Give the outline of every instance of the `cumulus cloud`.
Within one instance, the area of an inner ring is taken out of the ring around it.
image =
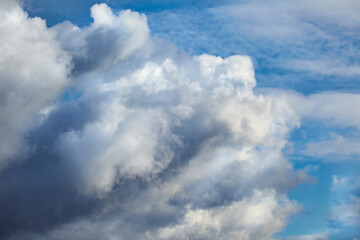
[[[296,213],[300,210],[299,206],[295,203],[289,200],[284,196],[277,196],[275,192],[270,190],[259,191],[255,190],[252,195],[232,204],[225,206],[220,206],[209,209],[201,209],[193,210],[187,209],[182,219],[177,224],[155,228],[149,228],[144,232],[132,230],[128,219],[123,219],[119,216],[108,217],[104,219],[93,220],[89,219],[77,221],[62,226],[45,234],[33,234],[35,233],[19,234],[11,238],[13,240],[25,238],[44,239],[61,239],[66,238],[87,239],[99,239],[97,238],[109,239],[197,239],[270,239],[274,231],[278,231],[284,227],[287,222],[288,215]]]
[[[273,99],[254,95],[252,91],[255,82],[250,60],[246,57],[236,56],[226,59],[205,55],[197,57],[189,57],[183,62],[178,63],[170,58],[153,61],[146,60],[143,66],[128,74],[120,77],[116,74],[112,76],[107,75],[106,82],[92,82],[90,87],[84,85],[84,101],[96,100],[93,106],[96,115],[94,120],[84,125],[81,130],[62,133],[56,145],[56,150],[65,163],[69,160],[69,165],[80,164],[77,171],[84,172],[84,185],[94,185],[94,190],[109,191],[119,176],[129,178],[150,176],[166,168],[177,153],[190,151],[186,145],[191,134],[199,135],[197,152],[198,156],[193,160],[194,164],[186,172],[189,177],[199,173],[190,173],[208,165],[214,158],[214,164],[221,164],[223,154],[227,154],[230,162],[240,158],[244,148],[249,156],[244,159],[261,158],[257,155],[267,152],[270,165],[279,160],[279,172],[291,168],[279,153],[285,142],[284,137],[290,129],[297,124],[297,118],[290,109]],[[84,76],[83,81],[95,79],[105,79],[102,73],[94,74],[90,76]],[[261,151],[253,151],[254,146],[263,145]],[[268,167],[266,160],[262,160],[264,168]],[[91,149],[88,154],[84,154],[85,149]],[[193,159],[178,159],[185,162]],[[86,95],[89,90],[92,94]],[[112,68],[118,68],[117,64]],[[208,159],[205,163],[203,159]]]
[[[29,18],[25,12],[19,7],[15,1],[9,1],[7,0],[2,2],[0,9],[0,102],[0,168],[4,168],[11,159],[18,157],[30,149],[24,143],[24,134],[30,129],[41,121],[41,110],[47,106],[58,97],[61,92],[68,83],[68,75],[70,68],[70,59],[66,52],[63,51],[58,43],[55,39],[55,35],[46,27],[45,21],[39,18]]]
[[[188,211],[180,223],[174,226],[163,228],[158,231],[157,239],[245,239],[266,239],[270,238],[274,231],[279,230],[285,225],[286,219],[289,213],[294,213],[298,211],[296,204],[292,203],[285,197],[277,197],[273,191],[255,191],[251,198],[246,198],[227,206],[223,206],[207,210],[202,209],[193,211]]]
[[[65,238],[88,239],[199,239],[203,238],[246,239],[267,239],[284,227],[289,217],[299,211],[300,207],[286,197],[287,191],[305,179],[307,175],[301,171],[295,171],[282,153],[288,132],[299,124],[299,118],[283,99],[253,93],[256,84],[253,66],[250,58],[246,56],[217,57],[209,55],[192,56],[180,52],[173,46],[151,38],[145,16],[128,10],[114,14],[106,4],[92,6],[91,13],[94,21],[89,27],[79,28],[66,21],[48,30],[40,19],[28,19],[18,6],[14,5],[25,31],[3,30],[16,34],[28,33],[31,37],[24,37],[31,53],[36,50],[45,63],[35,61],[31,56],[16,65],[30,69],[24,76],[30,79],[23,84],[21,77],[9,77],[19,95],[26,96],[30,88],[37,90],[30,96],[14,106],[9,99],[5,101],[8,110],[21,109],[24,113],[13,115],[20,120],[18,125],[11,125],[16,130],[25,126],[29,114],[46,113],[41,123],[21,130],[27,136],[24,141],[36,148],[20,165],[8,168],[0,178],[0,224],[5,227],[0,230],[0,236],[10,239],[61,239]],[[68,54],[71,58],[72,69],[70,77],[73,88],[79,92],[79,97],[70,101],[59,101],[42,111],[46,103],[53,101],[67,81],[66,74],[70,70]],[[51,44],[38,37],[33,39],[33,23]],[[5,22],[11,22],[11,11],[3,10]],[[21,58],[23,54],[15,51],[14,58]],[[5,53],[12,54],[9,49],[1,47]],[[36,104],[27,110],[29,103]],[[48,60],[55,59],[55,64]]]
[[[52,30],[56,33],[58,39],[62,47],[72,55],[74,67],[73,74],[80,74],[81,72],[95,70],[118,62],[131,54],[138,49],[145,45],[149,38],[149,31],[146,16],[142,14],[128,10],[123,11],[118,14],[113,14],[112,10],[104,3],[94,5],[91,9],[91,16],[94,20],[90,27],[80,28],[69,22],[64,22],[54,26]],[[141,54],[143,54],[147,51],[143,50]]]

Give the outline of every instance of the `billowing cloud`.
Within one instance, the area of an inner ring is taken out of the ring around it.
[[[91,7],[91,14],[94,21],[89,27],[79,28],[66,21],[48,30],[40,19],[28,19],[17,5],[13,6],[22,17],[21,27],[27,26],[20,34],[30,34],[25,39],[30,52],[29,61],[17,63],[24,68],[30,64],[31,71],[25,71],[31,82],[27,85],[27,79],[4,75],[4,79],[14,84],[20,98],[32,89],[37,90],[17,105],[6,99],[7,110],[24,109],[23,113],[14,115],[22,122],[12,127],[17,130],[25,124],[30,113],[36,115],[43,107],[59,100],[42,112],[46,115],[39,124],[29,126],[16,136],[35,149],[18,165],[11,165],[0,177],[0,226],[0,236],[6,239],[62,239],[66,238],[87,239],[239,239],[268,239],[286,225],[289,217],[301,210],[300,206],[287,198],[286,192],[306,178],[305,172],[294,170],[282,153],[289,131],[300,124],[296,114],[282,98],[257,94],[252,91],[256,84],[253,66],[250,57],[236,55],[225,58],[208,55],[192,56],[181,52],[172,45],[151,38],[145,16],[128,10],[115,14],[105,3]],[[72,87],[78,94],[77,98],[62,100],[56,97],[67,82],[66,74],[70,69],[67,55],[71,57],[72,69],[70,76]],[[35,24],[48,38],[51,48],[39,38],[32,38],[31,24]],[[30,56],[35,49],[40,59],[47,59],[43,64]],[[11,22],[11,14],[3,9],[5,22]],[[15,51],[14,59],[28,56]],[[29,103],[36,105],[26,111]],[[20,33],[3,28],[13,34]],[[12,51],[4,47],[5,54]],[[13,95],[3,95],[8,99]]]
[[[39,18],[28,18],[26,13],[19,7],[15,1],[10,1],[6,0],[1,2],[0,13],[0,106],[0,169],[6,166],[12,158],[18,158],[28,150],[29,146],[24,145],[23,137],[28,130],[40,123],[42,116],[41,111],[60,96],[59,95],[69,81],[67,76],[70,70],[70,58],[65,51],[63,51],[58,43],[55,39],[55,35],[46,27],[45,21]]]
[[[111,9],[105,4],[96,4],[91,9],[91,16],[94,20],[90,27],[80,28],[68,22],[61,23],[55,26],[53,30],[56,34],[59,41],[64,49],[72,55],[74,65],[73,74],[79,74],[85,71],[90,71],[116,63],[128,56],[138,49],[145,45],[149,37],[149,31],[146,16],[142,14],[128,10],[123,11],[116,15],[114,15]],[[141,54],[145,54],[144,48]]]
[[[227,206],[223,206],[206,210],[202,209],[193,211],[188,211],[182,220],[178,225],[163,228],[158,231],[157,239],[245,239],[266,239],[270,238],[274,231],[279,230],[285,225],[286,219],[289,213],[294,213],[298,211],[298,207],[286,198],[280,197],[276,197],[273,192],[263,192],[255,191],[253,196],[244,199]]]

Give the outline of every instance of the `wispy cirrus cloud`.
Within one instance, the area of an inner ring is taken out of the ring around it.
[[[356,91],[359,73],[359,49],[357,45],[359,20],[357,12],[360,6],[356,1],[303,1],[299,3],[293,3],[281,1],[228,1],[219,5],[207,8],[193,9],[166,10],[159,13],[151,13],[148,21],[156,36],[169,39],[179,45],[198,53],[206,52],[224,56],[235,54],[246,54],[252,57],[255,63],[259,85],[263,87],[277,87],[294,89],[306,93],[328,90],[337,90]]]

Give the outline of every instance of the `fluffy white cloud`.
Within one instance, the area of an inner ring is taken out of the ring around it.
[[[74,68],[73,73],[79,74],[85,71],[89,71],[94,70],[114,64],[118,62],[132,54],[137,50],[145,45],[149,39],[149,30],[146,16],[129,10],[124,10],[117,14],[113,14],[112,10],[105,4],[95,4],[91,9],[91,16],[94,20],[90,27],[80,28],[68,22],[61,23],[53,27],[52,31],[54,31],[63,48],[71,54],[73,58]],[[146,49],[142,49],[141,55],[146,54]]]
[[[277,197],[274,191],[255,191],[251,197],[242,199],[241,201],[235,202],[227,206],[222,206],[207,210],[208,209],[191,210],[187,212],[179,224],[161,229],[158,232],[156,239],[245,239],[269,239],[274,231],[278,231],[284,227],[286,223],[286,219],[290,213],[294,213],[299,210],[298,206],[290,201],[285,197]]]
[[[209,209],[187,209],[184,215],[177,224],[167,226],[158,228],[151,228],[146,231],[133,231],[131,224],[137,225],[128,222],[120,216],[115,216],[93,220],[89,219],[76,221],[62,226],[49,232],[44,235],[36,234],[20,234],[9,239],[13,240],[25,238],[48,239],[59,239],[76,237],[78,239],[96,239],[100,238],[109,239],[190,239],[225,239],[229,240],[242,239],[247,240],[253,239],[260,240],[271,239],[273,233],[280,230],[286,225],[289,214],[296,214],[300,209],[296,203],[289,200],[283,195],[278,196],[275,191],[269,190],[260,191],[256,189],[252,195],[241,200],[225,206],[220,206]]]
[[[71,103],[59,101],[50,113],[43,127],[45,132],[56,132],[47,139],[48,135],[42,136],[45,147],[40,144],[36,157],[42,159],[34,168],[25,166],[26,177],[31,179],[33,172],[56,168],[55,180],[48,176],[52,181],[38,184],[50,188],[53,184],[62,189],[98,203],[83,221],[76,217],[54,221],[57,228],[37,237],[15,236],[14,239],[28,238],[49,239],[73,238],[82,239],[117,238],[136,239],[166,238],[182,239],[220,237],[227,239],[267,239],[286,225],[288,217],[297,212],[300,208],[283,194],[307,177],[304,173],[295,171],[280,151],[286,145],[288,132],[299,124],[299,119],[284,99],[253,93],[256,83],[251,59],[246,56],[217,57],[209,55],[193,56],[180,52],[172,46],[150,38],[145,16],[131,11],[125,11],[115,14],[104,4],[92,6],[91,14],[95,21],[88,27],[79,28],[66,21],[48,30],[42,21],[41,25],[53,41],[54,35],[71,57],[74,68],[72,72],[73,86],[82,96]],[[79,200],[72,197],[59,195],[64,198],[52,205],[46,201],[46,209],[65,209],[77,206]],[[42,103],[54,94],[49,88],[45,94],[41,94]],[[30,218],[24,210],[25,219],[31,219],[29,226],[37,221],[42,222],[44,218]],[[12,219],[16,231],[23,226],[21,220]],[[68,118],[68,113],[74,105],[78,115]],[[48,66],[35,63],[53,71],[58,66]],[[75,118],[87,111],[92,114],[82,116],[81,121]],[[66,127],[62,126],[59,119],[67,121]],[[34,82],[37,89],[42,82]],[[40,40],[34,39],[31,46]],[[19,92],[27,92],[22,87]]]
[[[27,147],[23,143],[24,133],[39,122],[39,112],[50,103],[57,98],[63,89],[68,83],[68,75],[70,68],[70,59],[66,53],[61,49],[52,32],[47,29],[45,22],[39,18],[28,18],[27,14],[23,11],[15,1],[2,1],[0,8],[0,123],[0,168],[4,167],[10,159],[25,153]]]
[[[80,132],[74,131],[67,132],[60,138],[57,146],[58,150],[71,169],[75,170],[79,178],[78,184],[80,191],[88,193],[98,192],[99,193],[110,191],[116,179],[121,178],[134,178],[138,176],[146,178],[163,170],[173,156],[172,152],[169,145],[175,141],[168,129],[168,123],[161,113],[154,111],[134,111],[115,104],[115,106],[107,104],[104,112],[100,112],[101,118],[99,121],[87,124]]]
[[[92,102],[96,120],[85,125],[82,130],[64,133],[60,138],[57,150],[64,160],[76,165],[85,186],[96,191],[109,191],[118,178],[148,177],[164,169],[176,154],[189,151],[186,140],[193,134],[210,135],[198,141],[204,141],[198,150],[198,156],[192,159],[183,159],[180,161],[190,162],[190,167],[186,169],[182,179],[205,174],[209,176],[219,171],[215,168],[204,171],[200,170],[215,164],[224,168],[236,161],[248,161],[253,165],[255,172],[260,172],[262,168],[273,168],[277,171],[291,171],[291,167],[281,155],[281,149],[286,142],[284,137],[292,127],[297,126],[297,119],[293,112],[285,104],[269,97],[257,96],[251,91],[256,82],[249,57],[234,56],[227,59],[206,55],[177,60],[171,55],[166,58],[150,60],[141,59],[136,62],[122,61],[112,66],[109,70],[113,74],[94,73],[81,77],[80,83],[92,82],[91,86],[86,84],[82,85],[83,101]],[[115,70],[129,64],[139,64],[140,68],[124,73]],[[256,169],[257,161],[262,161],[262,166]],[[261,151],[254,148],[261,145],[263,146]]]

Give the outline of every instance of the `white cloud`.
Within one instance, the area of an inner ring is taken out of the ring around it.
[[[351,226],[356,226],[360,225],[360,198],[356,196],[352,196],[349,202],[343,204],[337,205],[332,207],[330,218],[330,219],[338,222],[344,225]]]
[[[356,44],[359,40],[358,28],[360,20],[358,14],[360,7],[359,2],[351,0],[341,1],[336,0],[326,1],[325,0],[293,2],[277,0],[273,1],[262,0],[246,1],[230,0],[228,1],[218,1],[210,7],[206,4],[203,4],[208,7],[174,9],[150,13],[149,22],[155,36],[168,39],[187,49],[196,53],[210,53],[222,56],[228,56],[234,54],[246,54],[251,56],[254,61],[258,73],[257,77],[261,86],[272,87],[291,88],[306,92],[341,89],[351,91],[357,87],[357,78],[360,74],[358,57],[360,52]]]
[[[253,35],[269,38],[275,41],[286,41],[291,40],[299,42],[305,38],[320,37],[331,39],[331,35],[323,30],[324,25],[329,24],[337,25],[343,27],[355,29],[360,21],[357,13],[360,8],[360,4],[356,1],[352,0],[344,1],[338,1],[334,0],[330,1],[307,1],[296,3],[280,1],[249,1],[242,2],[234,1],[227,5],[213,9],[214,12],[221,17],[231,16],[233,21],[237,23],[235,27]]]
[[[152,111],[135,111],[127,109],[114,103],[107,103],[106,107],[99,114],[102,118],[97,122],[86,124],[81,132],[77,132],[73,131],[63,134],[59,140],[57,148],[61,154],[63,159],[71,168],[77,172],[79,181],[78,183],[79,191],[87,193],[101,193],[110,191],[116,179],[121,178],[134,178],[138,176],[146,178],[163,170],[174,155],[169,145],[177,140],[169,133],[168,126],[168,122],[160,112]]]
[[[56,108],[47,113],[50,129],[56,132],[48,142],[45,135],[46,147],[40,149],[37,156],[46,155],[45,164],[53,161],[56,166],[56,173],[64,177],[53,181],[59,186],[86,199],[101,202],[83,221],[79,216],[63,220],[54,221],[55,229],[46,231],[40,237],[34,231],[35,237],[14,236],[14,239],[34,238],[57,239],[74,237],[78,239],[119,238],[129,236],[134,239],[169,238],[205,238],[216,236],[228,239],[267,239],[286,225],[288,218],[299,210],[298,206],[283,195],[292,187],[307,178],[304,172],[294,170],[281,151],[286,144],[288,132],[299,124],[299,119],[284,99],[253,93],[256,82],[251,58],[245,56],[217,57],[209,55],[193,56],[178,52],[176,48],[150,38],[145,15],[125,10],[116,15],[104,4],[92,6],[91,13],[95,23],[80,29],[67,21],[47,30],[43,22],[39,23],[53,39],[54,35],[72,58],[74,69],[72,73],[73,85],[83,95],[73,103],[59,102]],[[85,107],[92,115],[87,119],[77,122],[59,110],[65,111],[75,104],[80,115]],[[46,100],[55,93],[45,87],[46,94],[35,92]],[[19,232],[23,223],[15,218],[14,231]],[[58,118],[69,122],[66,128],[61,128]],[[58,66],[47,66],[35,61],[35,63],[55,71]],[[65,201],[55,207],[70,206],[65,196]],[[30,222],[44,221],[35,217]],[[26,211],[22,211],[26,219],[30,219]],[[35,82],[36,87],[42,87],[41,82]],[[38,38],[28,46],[36,45]],[[36,111],[45,111],[38,105]],[[22,87],[19,92],[27,92]]]
[[[287,198],[281,197],[277,197],[273,191],[255,191],[252,196],[231,204],[227,206],[223,206],[207,210],[202,209],[198,210],[189,210],[179,224],[161,229],[159,228],[156,239],[231,239],[269,239],[274,231],[278,231],[284,227],[286,223],[286,219],[289,213],[296,213],[299,209],[297,205],[291,202]]]
[[[187,211],[177,224],[167,226],[148,230],[144,232],[134,231],[131,227],[131,223],[127,222],[119,216],[114,216],[103,219],[101,216],[99,221],[87,219],[85,220],[80,220],[67,224],[48,232],[44,235],[27,233],[21,233],[8,240],[14,240],[26,238],[47,239],[61,239],[65,238],[88,239],[96,239],[100,238],[109,239],[208,239],[239,239],[248,240],[252,239],[261,240],[270,239],[274,231],[279,231],[286,225],[289,214],[297,213],[300,209],[297,204],[289,200],[284,196],[277,196],[275,192],[270,190],[260,191],[256,189],[252,195],[241,200],[225,206],[221,206],[210,209],[196,209],[198,210],[187,209]]]
[[[360,189],[360,177],[358,176],[350,177],[352,176],[343,176],[333,175],[331,188],[333,196],[334,201],[333,201],[329,218],[339,224],[347,226],[360,226],[360,197],[358,196],[358,192]]]
[[[321,60],[317,59],[315,60],[293,60],[289,67],[289,69],[291,69],[296,68],[294,69],[309,71],[316,74],[329,75],[346,76],[344,77],[359,76],[360,74],[360,65],[352,64],[345,64],[340,61],[337,62],[333,60],[332,61],[326,60]]]
[[[336,229],[326,229],[325,231],[317,233],[305,235],[290,236],[283,239],[285,240],[328,240],[330,239],[330,235],[338,232],[338,230]]]
[[[342,1],[334,0],[328,1],[322,0],[314,1],[306,0],[297,3],[279,0],[271,1],[256,0],[254,1],[232,1],[228,4],[210,10],[214,17],[230,30],[234,29],[241,34],[232,34],[232,38],[236,37],[250,45],[254,42],[258,43],[254,46],[256,50],[247,49],[259,56],[253,56],[265,70],[280,76],[284,76],[284,81],[290,81],[294,76],[290,73],[285,72],[280,74],[270,69],[283,69],[291,72],[295,71],[302,76],[298,81],[318,81],[307,74],[318,74],[335,77],[337,82],[343,82],[345,78],[359,77],[360,73],[360,66],[356,56],[359,55],[359,48],[355,45],[358,40],[358,28],[360,21],[359,15],[360,5],[358,1],[350,0]],[[265,50],[261,54],[257,54],[259,44],[264,45]],[[292,86],[290,83],[280,86]]]
[[[360,103],[360,94],[352,93],[330,92],[326,92],[314,94],[307,96],[301,94],[290,90],[268,89],[262,89],[258,92],[268,95],[273,95],[281,98],[290,105],[290,107],[294,109],[297,115],[303,119],[311,119],[321,121],[329,125],[343,127],[354,127],[360,130],[360,124],[358,120],[360,117],[360,111],[357,111],[357,107]]]
[[[28,18],[27,14],[21,9],[15,1],[2,1],[0,8],[0,123],[0,168],[3,168],[11,158],[17,157],[26,152],[27,148],[23,143],[24,133],[29,130],[35,125],[39,124],[39,112],[57,98],[63,89],[68,83],[68,75],[70,68],[70,59],[55,40],[55,35],[48,30],[44,21],[39,18]]]
[[[332,183],[331,187],[332,191],[336,191],[338,189],[343,189],[348,187],[349,183],[349,179],[345,177],[340,177],[336,175],[333,175],[332,178]]]
[[[147,24],[147,19],[145,15],[129,10],[122,11],[117,14],[113,14],[112,10],[104,3],[102,4],[95,4],[91,9],[91,15],[94,21],[89,27],[80,28],[68,22],[61,23],[53,27],[52,30],[55,33],[63,48],[72,55],[75,67],[73,71],[76,74],[101,68],[110,66],[133,54],[145,45],[149,46],[148,40],[150,31]],[[146,54],[146,49],[142,48],[141,55]]]
[[[168,58],[150,61],[146,59],[134,63],[142,66],[131,72],[111,72],[132,62],[117,62],[105,76],[101,71],[80,77],[84,93],[83,101],[93,102],[93,107],[97,116],[96,120],[85,125],[81,131],[64,133],[60,138],[57,150],[61,157],[71,165],[75,164],[82,183],[87,192],[109,192],[118,178],[133,178],[137,176],[146,178],[166,168],[176,152],[188,151],[184,139],[191,137],[185,134],[211,134],[200,149],[198,158],[182,160],[194,162],[183,177],[193,179],[189,173],[209,167],[214,157],[214,163],[230,164],[247,149],[254,161],[261,161],[257,154],[268,153],[269,165],[263,164],[264,168],[269,167],[276,162],[275,171],[292,171],[280,152],[286,142],[284,138],[290,129],[297,125],[297,119],[293,112],[282,103],[268,97],[254,95],[251,88],[255,86],[254,74],[248,57],[235,56],[224,59],[207,55],[177,60],[171,54]],[[173,110],[180,107],[191,110],[184,116]],[[259,152],[252,150],[259,145],[263,145],[264,150]],[[229,155],[229,159],[223,159],[222,154]],[[198,129],[191,125],[194,120]],[[210,168],[205,174],[211,174]],[[91,81],[91,85],[83,84]],[[208,159],[205,163],[202,159]]]
[[[356,139],[348,139],[341,136],[337,134],[333,134],[329,140],[317,142],[311,142],[306,144],[306,148],[302,152],[302,153],[309,156],[326,158],[329,160],[341,160],[345,158],[359,159],[360,153],[359,144],[360,146],[360,140]]]
[[[134,224],[126,216],[133,218],[163,214],[173,219],[171,223],[149,228],[145,222],[138,233],[142,238],[156,238],[169,234],[179,238],[176,227],[189,229],[188,238],[194,237],[191,223],[195,221],[198,215],[204,220],[202,236],[210,236],[214,230],[230,239],[243,233],[250,239],[265,239],[284,227],[289,216],[297,211],[298,207],[281,194],[304,179],[306,175],[301,172],[294,172],[291,166],[283,156],[281,150],[286,143],[286,136],[291,129],[298,125],[298,119],[286,103],[275,98],[254,94],[253,89],[256,83],[251,59],[246,56],[232,56],[225,59],[209,55],[193,56],[182,54],[154,39],[149,39],[137,50],[146,54],[133,51],[125,58],[113,61],[114,54],[103,54],[101,62],[96,62],[91,73],[84,71],[77,75],[78,87],[83,93],[82,101],[87,103],[96,117],[78,130],[63,133],[54,148],[62,161],[77,179],[76,186],[80,192],[105,198],[112,194],[114,187],[126,180],[131,181],[137,179],[148,183],[149,187],[121,203],[122,215],[112,220],[108,217],[103,218],[115,223],[129,221],[127,230],[123,228],[117,231],[134,232]],[[93,8],[93,17],[104,15],[103,21],[88,28],[74,30],[69,36],[76,39],[96,26],[98,30],[92,34],[100,34],[117,21],[106,6],[102,6],[100,13],[95,11],[99,6]],[[68,34],[62,27],[70,28],[69,22],[52,28],[64,44],[69,42],[63,36]],[[68,49],[76,61],[79,51],[84,45],[73,44]],[[221,226],[214,226],[206,216],[211,216],[219,219]],[[122,35],[124,42],[139,34],[135,32]],[[237,225],[225,220],[228,215],[240,220]],[[92,45],[86,45],[87,51],[92,52]],[[132,13],[131,18],[138,19],[139,15]],[[122,53],[123,44],[116,51]],[[116,46],[120,39],[113,39]],[[253,189],[259,189],[254,196]],[[239,215],[230,215],[237,211]]]
[[[360,119],[360,111],[357,111],[360,101],[360,94],[350,93],[328,92],[321,93],[305,96],[296,92],[288,90],[268,89],[260,89],[259,92],[268,95],[275,96],[288,104],[296,113],[301,119],[318,121],[328,127],[348,128],[349,127],[354,128],[353,136],[345,137],[337,133],[330,133],[330,137],[327,139],[322,139],[319,141],[311,141],[307,142],[305,148],[301,150],[301,154],[314,157],[320,157],[329,160],[357,159],[360,154],[359,147],[360,139],[359,141],[360,125],[358,119]]]

